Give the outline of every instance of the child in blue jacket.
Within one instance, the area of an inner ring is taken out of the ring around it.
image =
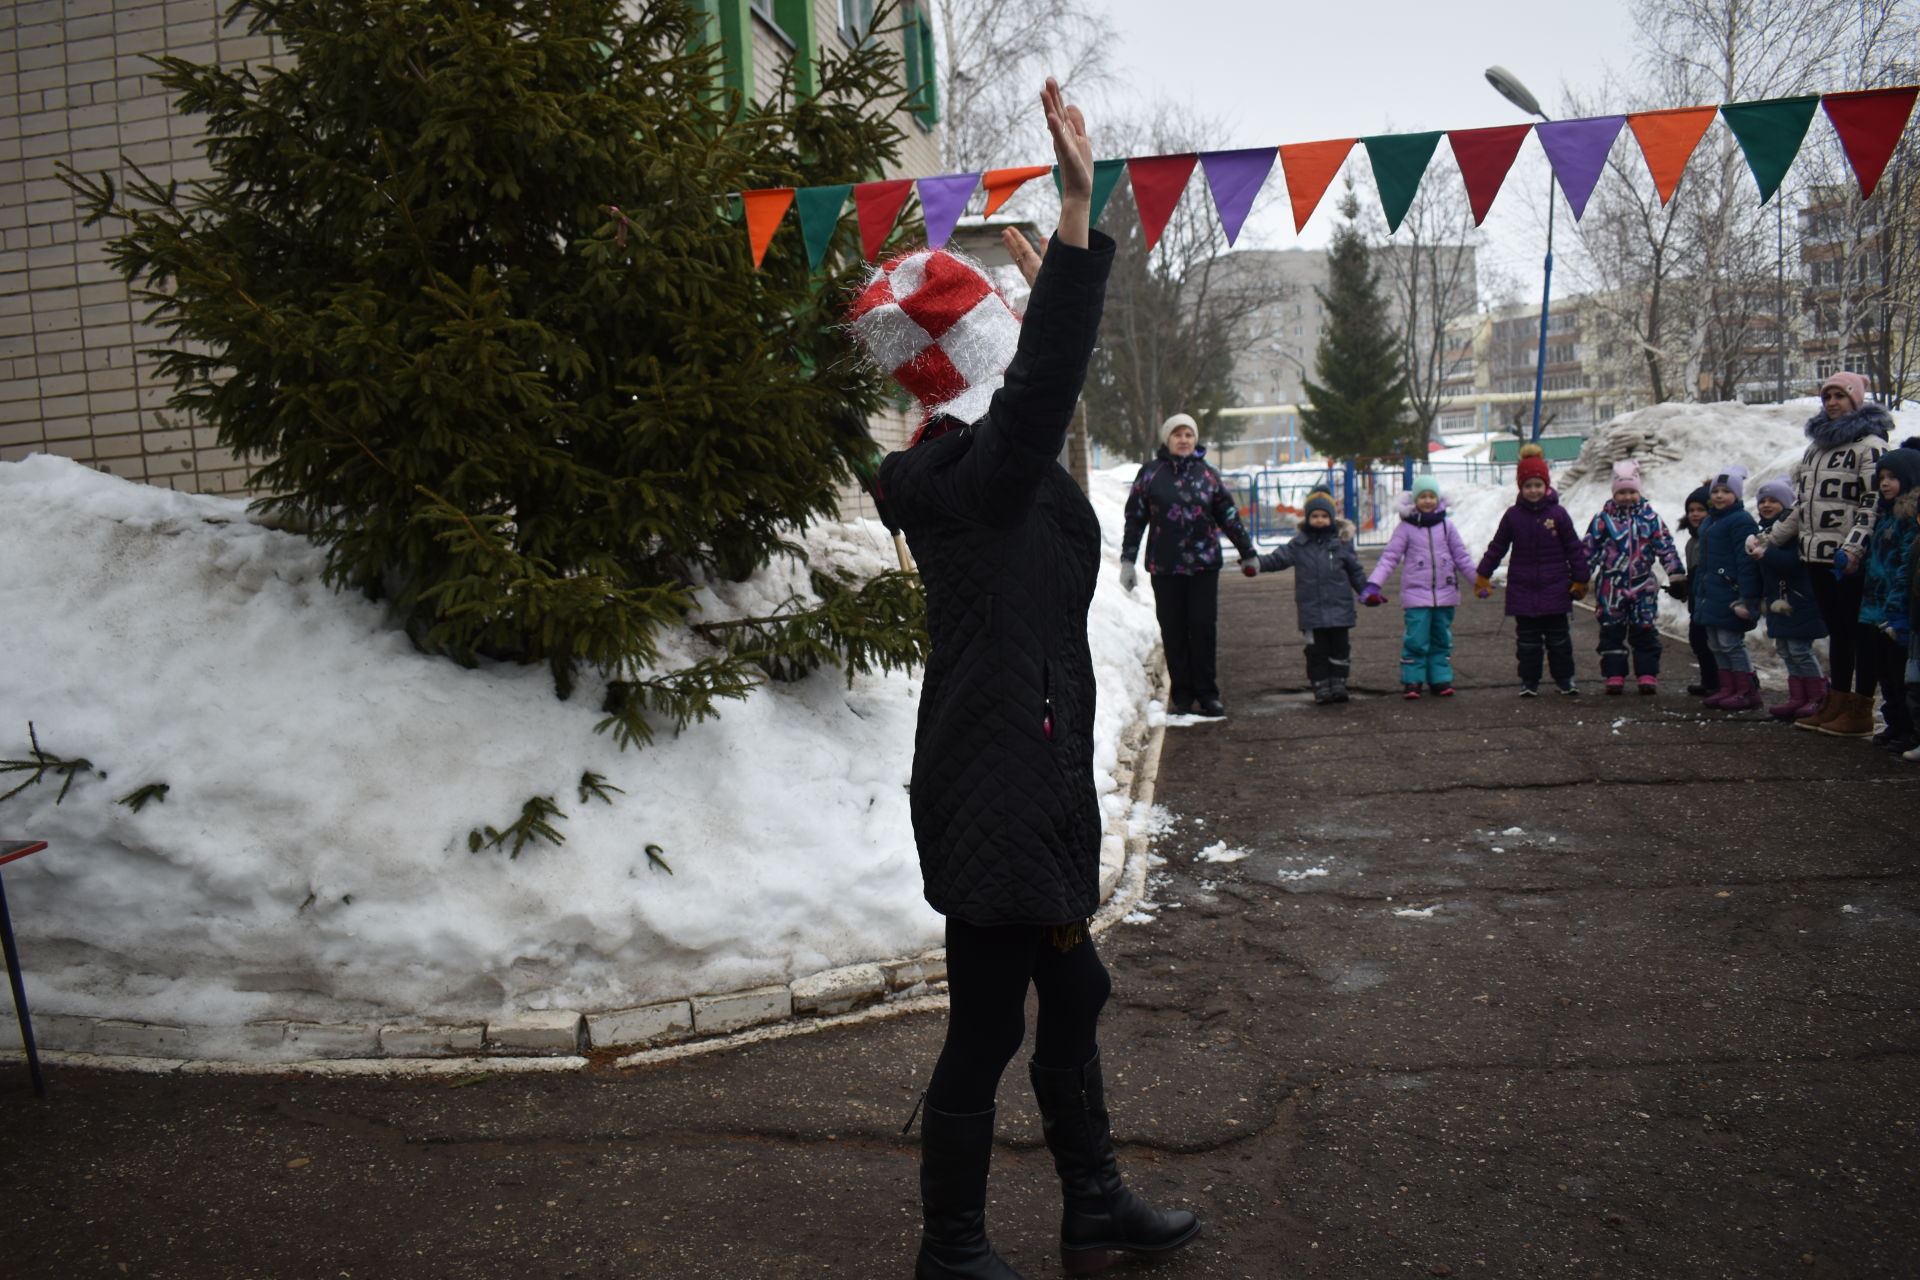
[[[1759,527],[1742,502],[1747,476],[1746,468],[1731,464],[1717,474],[1709,485],[1709,513],[1702,527],[1699,575],[1692,579],[1697,621],[1706,627],[1719,669],[1720,688],[1701,704],[1731,712],[1762,706],[1757,679],[1744,639],[1758,622],[1762,587],[1759,568],[1746,551],[1747,539],[1758,535]]]
[[[1760,559],[1765,627],[1788,671],[1789,691],[1785,702],[1767,708],[1771,716],[1788,721],[1812,714],[1824,702],[1828,683],[1813,643],[1829,634],[1814,594],[1809,571],[1794,545],[1771,546],[1765,536],[1796,500],[1792,477],[1782,475],[1760,486],[1756,502],[1762,551]]]

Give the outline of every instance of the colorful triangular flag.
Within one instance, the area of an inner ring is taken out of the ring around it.
[[[1234,243],[1255,199],[1266,180],[1277,155],[1277,148],[1271,146],[1237,150],[1206,152],[1199,156],[1220,219],[1230,246]]]
[[[1442,134],[1436,131],[1405,134],[1368,136],[1361,139],[1367,150],[1391,234],[1399,226],[1417,193],[1422,179]]]
[[[1532,125],[1522,124],[1469,130],[1452,130],[1447,137],[1468,191],[1475,225],[1482,223]]]
[[[1189,180],[1197,159],[1196,154],[1187,154],[1133,158],[1126,161],[1147,250],[1151,252],[1161,235]]]
[[[1632,113],[1626,118],[1642,150],[1644,158],[1663,205],[1670,200],[1690,158],[1718,112],[1718,107],[1707,106]]]
[[[929,248],[940,249],[946,243],[981,177],[978,172],[922,178],[917,181]]]
[[[858,184],[854,188],[854,200],[865,260],[873,261],[891,231],[914,186],[913,179],[893,179]]]
[[[1870,197],[1908,122],[1920,86],[1828,94],[1821,100],[1858,180],[1863,200]]]
[[[1624,115],[1544,122],[1534,127],[1576,221],[1580,219],[1603,170],[1612,146],[1625,122]]]
[[[795,202],[795,188],[781,187],[741,192],[749,235],[753,262],[756,269],[760,268],[771,239],[789,207]]]
[[[1346,138],[1311,143],[1282,145],[1278,149],[1298,232],[1302,230],[1358,139]]]
[[[1090,225],[1097,225],[1103,212],[1128,164],[1127,158],[1096,160],[1093,165],[1092,186],[1089,221]],[[1061,181],[1057,166],[1052,171],[1057,193],[1061,189]]]
[[[1737,138],[1758,187],[1763,205],[1776,193],[1801,146],[1820,99],[1816,94],[1723,105],[1719,109]]]
[[[1052,165],[1039,165],[990,170],[983,175],[982,184],[988,194],[983,216],[991,217],[1025,182],[1051,172]]]
[[[817,268],[823,260],[836,229],[839,217],[852,188],[850,184],[797,189],[795,196],[801,228],[807,251],[810,267]]]

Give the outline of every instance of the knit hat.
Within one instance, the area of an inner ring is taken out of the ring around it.
[[[1538,479],[1550,486],[1551,478],[1542,447],[1536,443],[1528,443],[1519,450],[1519,459],[1516,469],[1516,485],[1523,485],[1528,479]]]
[[[1881,473],[1890,473],[1900,481],[1902,496],[1920,491],[1920,451],[1902,447],[1886,451],[1877,463],[1873,482],[1877,489]]]
[[[881,263],[849,308],[846,318],[853,336],[874,363],[891,374],[921,404],[924,424],[942,415],[966,423],[976,422],[985,414],[1018,345],[1020,320],[977,263],[945,250],[920,250]]]
[[[1323,489],[1316,489],[1310,493],[1303,505],[1302,518],[1303,522],[1316,510],[1324,510],[1331,520],[1338,520],[1338,512],[1330,492]]]
[[[1757,491],[1756,498],[1771,498],[1785,508],[1792,508],[1795,500],[1795,491],[1791,476],[1779,475],[1763,483]]]
[[[1624,459],[1613,464],[1612,475],[1611,493],[1616,496],[1623,490],[1641,491],[1642,481],[1637,463],[1630,459]]]
[[[1725,487],[1731,490],[1737,498],[1744,498],[1748,474],[1747,468],[1732,463],[1719,471],[1711,482],[1710,489]]]
[[[1416,475],[1409,493],[1417,497],[1420,493],[1431,493],[1437,498],[1443,495],[1436,476],[1429,472]]]
[[[1198,425],[1194,418],[1185,413],[1176,413],[1167,418],[1163,423],[1161,430],[1163,442],[1170,442],[1171,438],[1175,431],[1183,427],[1194,431],[1198,436]]]
[[[1832,374],[1823,381],[1818,390],[1822,396],[1828,388],[1838,388],[1846,392],[1852,400],[1853,411],[1857,411],[1866,403],[1868,394],[1868,381],[1862,374],[1849,371],[1843,371]]]

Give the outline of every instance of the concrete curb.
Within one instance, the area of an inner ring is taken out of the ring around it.
[[[53,1014],[35,1016],[36,1042],[62,1044],[39,1052],[46,1064],[157,1074],[447,1075],[585,1070],[589,1049],[638,1048],[614,1062],[619,1068],[637,1067],[744,1045],[946,1007],[944,948],[917,955],[835,968],[774,985],[592,1013],[563,1010],[526,1010],[483,1023],[407,1022],[322,1024],[274,1020],[233,1028],[178,1027],[120,1019]],[[1144,896],[1149,841],[1131,831],[1132,814],[1141,803],[1151,806],[1166,726],[1148,724],[1144,711],[1122,735],[1122,744],[1139,743],[1122,760],[1129,804],[1109,825],[1103,844],[1100,908],[1090,926],[1097,936],[1125,917]],[[0,1061],[25,1061],[10,1020],[0,1034],[12,1033],[0,1051]],[[226,1056],[245,1049],[268,1055],[283,1051],[287,1058]],[[1109,866],[1106,841],[1119,841],[1118,859]],[[1164,683],[1158,650],[1151,657],[1155,680]],[[191,1053],[197,1046],[213,1051],[206,1057]]]

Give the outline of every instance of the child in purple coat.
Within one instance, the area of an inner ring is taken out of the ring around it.
[[[1491,575],[1511,549],[1505,610],[1516,622],[1516,652],[1523,697],[1537,696],[1543,657],[1558,689],[1565,695],[1578,695],[1569,620],[1572,600],[1583,598],[1590,582],[1587,558],[1571,521],[1552,488],[1543,450],[1536,444],[1523,445],[1516,471],[1520,498],[1504,515],[1494,537],[1478,566],[1475,592],[1483,599],[1492,593]]]
[[[1631,661],[1640,694],[1655,695],[1663,646],[1656,628],[1659,585],[1652,571],[1657,560],[1672,578],[1684,579],[1686,571],[1665,522],[1640,495],[1641,478],[1637,464],[1630,459],[1614,463],[1610,499],[1591,521],[1582,546],[1592,569],[1602,671],[1607,695],[1623,694]]]
[[[1452,624],[1460,596],[1458,581],[1474,573],[1474,564],[1457,528],[1447,519],[1445,502],[1435,477],[1425,473],[1415,478],[1412,488],[1397,499],[1400,521],[1369,579],[1360,601],[1369,607],[1385,603],[1381,588],[1398,568],[1405,614],[1401,668],[1404,699],[1420,698],[1423,684],[1437,697],[1453,696]]]

